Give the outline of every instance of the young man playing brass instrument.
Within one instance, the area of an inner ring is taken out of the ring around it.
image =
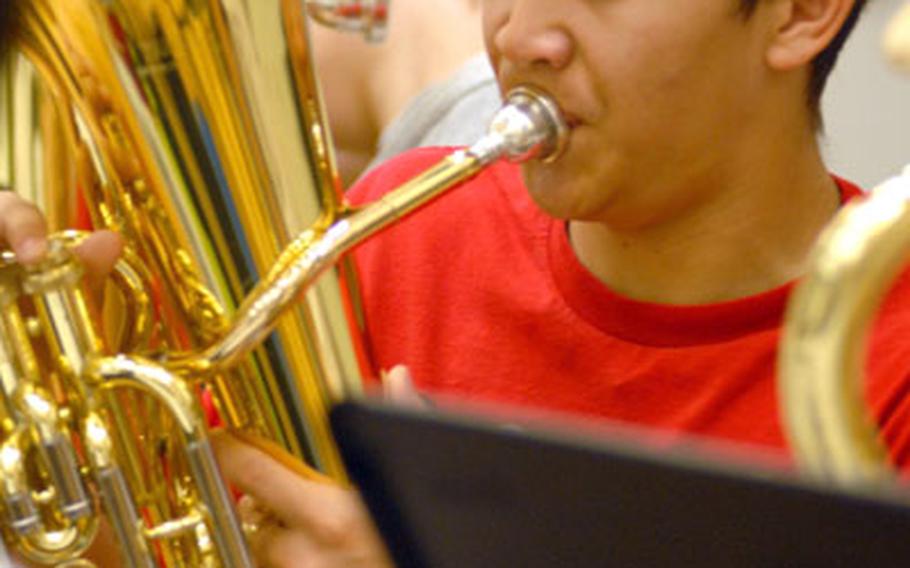
[[[810,246],[841,204],[861,192],[827,172],[818,148],[819,102],[827,75],[865,3],[858,0],[484,0],[484,36],[502,91],[528,84],[550,93],[565,112],[571,131],[567,151],[553,164],[498,165],[358,250],[371,352],[376,368],[407,364],[419,390],[546,408],[783,449],[774,384],[776,349],[783,309],[793,282],[803,274]],[[217,444],[225,476],[255,499],[265,517],[253,544],[264,565],[362,566],[390,563],[355,494],[303,479],[257,451],[225,435]],[[910,290],[901,278],[874,333],[867,395],[897,464],[906,463],[910,444],[904,342],[910,319]],[[6,194],[0,207],[0,233],[23,258],[41,254],[43,226],[35,210]],[[420,149],[372,173],[351,194],[354,201],[373,200],[434,162],[442,151]],[[117,253],[116,236],[96,236],[94,262]],[[407,371],[392,372],[392,388],[406,391]]]

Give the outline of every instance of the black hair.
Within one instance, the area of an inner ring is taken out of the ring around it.
[[[867,0],[855,0],[855,3],[849,15],[838,33],[827,47],[813,60],[807,95],[810,108],[820,124],[820,108],[822,95],[828,79],[844,44],[858,21],[861,13],[867,3]],[[753,12],[760,0],[738,0],[741,12],[748,18]]]

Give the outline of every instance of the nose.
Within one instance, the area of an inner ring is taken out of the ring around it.
[[[559,9],[552,3],[566,0],[513,0],[499,22],[494,37],[494,45],[497,52],[506,60],[517,66],[546,66],[558,69],[565,67],[572,59],[574,47],[572,38],[566,27],[552,14]]]

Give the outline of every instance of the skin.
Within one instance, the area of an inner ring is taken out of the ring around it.
[[[47,250],[47,226],[43,215],[35,206],[10,191],[0,191],[0,244],[13,250],[17,255],[19,261],[27,265],[36,263],[42,259]],[[109,231],[97,231],[90,236],[75,251],[84,264],[90,279],[101,280],[109,273],[122,252],[123,244],[119,234]]]
[[[848,3],[763,1],[749,22],[736,15],[733,1],[703,0],[681,3],[669,11],[661,0],[565,1],[555,4],[540,0],[489,0],[484,4],[485,38],[503,89],[528,81],[550,91],[565,109],[574,128],[567,154],[553,165],[529,164],[522,169],[531,195],[545,211],[569,222],[571,240],[581,262],[613,289],[635,299],[680,304],[716,302],[761,292],[800,275],[807,249],[838,204],[836,188],[822,162],[804,100],[808,69],[798,62],[811,60],[837,30],[831,25],[819,36],[811,17],[842,23]]]
[[[386,553],[377,532],[356,495],[349,490],[336,485],[304,479],[258,450],[225,433],[213,436],[213,446],[223,471],[233,486],[252,497],[254,505],[248,500],[241,509],[242,516],[248,520],[256,520],[259,528],[250,545],[260,567],[294,566],[310,568],[333,566],[381,568],[393,566]]]
[[[567,155],[552,165],[530,164],[522,169],[531,196],[551,215],[566,220],[577,256],[593,273],[613,289],[636,299],[684,304],[720,301],[762,291],[799,276],[814,238],[838,205],[837,189],[822,163],[805,97],[809,63],[834,37],[852,7],[852,0],[764,0],[748,22],[737,15],[733,0],[678,0],[668,11],[667,0],[484,0],[485,41],[504,90],[525,82],[549,90],[568,113],[573,129]],[[215,443],[225,478],[248,492],[257,504],[245,513],[267,524],[252,543],[262,566],[387,566],[390,562],[355,493],[298,476],[262,453],[223,435]],[[8,194],[0,204],[0,238],[25,258],[40,256],[44,227],[37,211]],[[89,260],[95,274],[103,274],[117,250],[116,236],[101,236]],[[414,393],[405,369],[391,372],[392,392]]]
[[[468,59],[483,50],[483,40],[479,24],[480,10],[477,2],[470,0],[398,0],[391,6],[388,36],[382,43],[370,44],[357,35],[347,34],[316,25],[310,29],[314,50],[315,64],[325,97],[326,110],[336,151],[336,159],[343,184],[347,187],[356,180],[375,155],[382,131],[399,115],[414,96],[428,86],[446,79]]]

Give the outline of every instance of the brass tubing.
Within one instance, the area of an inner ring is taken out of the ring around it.
[[[875,189],[867,199],[845,206],[821,236],[810,260],[811,270],[795,291],[788,307],[782,340],[779,368],[781,403],[786,430],[798,462],[809,474],[844,485],[876,483],[894,477],[874,423],[866,409],[863,389],[865,338],[880,299],[900,269],[910,244],[910,174],[909,170],[901,177],[894,178]]]
[[[8,511],[22,517],[17,522],[25,531],[21,543],[21,550],[27,558],[44,564],[79,555],[86,550],[93,540],[98,527],[98,519],[94,517],[92,504],[85,490],[73,450],[59,422],[57,409],[50,399],[28,383],[17,390],[17,406],[24,422],[23,426],[32,429],[40,456],[52,486],[43,494],[54,499],[44,504],[58,506],[67,526],[57,530],[49,530],[39,522],[34,526],[25,526],[32,521],[28,517],[29,511],[35,506],[22,494],[7,494]],[[17,468],[25,468],[21,448],[28,444],[24,436],[16,436],[8,439],[2,450],[4,473],[8,490],[14,489],[18,479]],[[18,446],[15,450],[6,443]]]
[[[228,493],[226,485],[222,480],[209,439],[199,439],[187,443],[187,457],[203,502],[206,504],[212,525],[212,535],[221,554],[222,563],[225,568],[237,568],[248,567],[252,568],[253,564],[239,520],[234,513],[231,497]]]
[[[97,414],[93,413],[86,418],[83,429],[86,452],[93,469],[94,478],[108,518],[116,535],[124,565],[139,568],[155,568],[157,564],[141,532],[142,521],[137,512],[121,470],[116,466],[113,456],[113,441],[102,419]]]
[[[4,286],[4,308],[0,357],[5,362],[3,374],[4,393],[9,401],[13,402],[10,414],[19,418],[34,432],[40,456],[55,490],[60,511],[64,517],[74,521],[92,513],[91,502],[83,485],[74,451],[59,418],[57,404],[37,386],[37,365],[21,315],[9,286]],[[7,272],[15,269],[10,267],[4,267]]]
[[[42,564],[55,564],[67,559],[81,556],[93,542],[98,529],[98,517],[87,517],[74,524],[62,529],[53,531],[35,531],[21,539],[19,549],[28,560]]]
[[[51,353],[67,384],[82,401],[88,401],[91,396],[83,383],[82,375],[86,360],[100,353],[100,342],[95,332],[83,292],[77,285],[82,275],[82,267],[75,260],[65,244],[75,245],[83,235],[71,232],[51,242],[51,250],[46,261],[42,263],[38,270],[32,269],[23,282],[23,291],[33,295]],[[141,471],[138,450],[129,438],[128,421],[124,415],[124,410],[115,400],[111,393],[102,393],[101,396],[115,425],[114,435],[120,440],[127,471],[136,474]],[[24,337],[22,353],[28,353],[28,344]],[[117,264],[122,268],[132,257],[128,255],[126,259]],[[133,305],[135,313],[149,306]],[[139,330],[141,336],[146,330]]]
[[[305,232],[287,247],[279,262],[279,268],[256,286],[241,306],[232,326],[222,339],[200,354],[173,361],[178,372],[215,372],[229,367],[259,344],[272,330],[279,315],[293,303],[299,293],[313,284],[317,278],[354,247],[477,174],[486,166],[502,157],[518,162],[534,159],[548,161],[557,158],[564,148],[567,138],[567,128],[555,103],[543,93],[526,87],[520,87],[507,94],[505,106],[495,116],[485,137],[466,150],[459,150],[444,158],[426,172],[391,192],[381,199],[352,212],[347,212],[323,233]]]
[[[270,332],[278,316],[296,300],[298,294],[309,286],[328,269],[334,265],[343,254],[364,240],[440,195],[450,187],[475,175],[481,168],[481,161],[465,152],[456,157],[449,157],[426,173],[390,194],[385,198],[338,221],[307,247],[298,258],[272,279],[264,281],[253,290],[238,312],[235,324],[222,339],[198,357],[209,364],[212,371],[227,369],[261,342]]]
[[[150,528],[145,531],[146,538],[153,540],[159,540],[166,539],[188,533],[194,533],[199,525],[205,521],[199,513],[189,513],[187,516],[163,523],[155,527]]]
[[[85,489],[74,451],[69,441],[62,433],[58,433],[55,437],[40,444],[42,456],[58,496],[60,511],[67,518],[74,521],[94,513],[92,504]]]
[[[76,520],[92,513],[91,502],[83,485],[74,451],[59,420],[57,406],[47,395],[31,385],[26,385],[19,390],[18,405],[20,412],[34,431],[40,455],[56,493],[61,514],[71,520]]]
[[[903,266],[910,246],[910,166],[904,172],[877,187],[863,200],[858,200],[842,208],[820,237],[809,259],[810,271],[794,292],[788,306],[778,362],[779,389],[785,429],[797,461],[810,475],[845,486],[866,486],[892,482],[896,476],[885,445],[879,437],[878,425],[866,409],[864,376],[866,339],[881,299]],[[882,46],[893,64],[910,71],[910,3],[906,3],[888,25]]]
[[[157,567],[157,562],[139,533],[139,529],[141,521],[130,498],[129,490],[120,468],[109,467],[96,470],[94,476],[108,518],[116,534],[121,555],[125,566],[152,568]]]
[[[187,457],[196,485],[207,511],[217,549],[224,566],[229,568],[253,566],[239,522],[234,513],[231,500],[220,474],[207,438],[204,421],[198,409],[194,392],[183,380],[154,362],[136,357],[117,356],[90,360],[85,376],[90,383],[101,389],[138,388],[156,397],[172,415],[183,439]]]
[[[147,350],[154,330],[154,310],[152,296],[146,285],[150,280],[141,267],[141,262],[137,259],[134,251],[127,249],[124,253],[124,257],[116,263],[111,275],[111,282],[120,290],[125,302],[125,308],[129,313],[124,319],[125,323],[123,333],[119,343],[125,351],[138,351]]]
[[[25,472],[24,456],[20,444],[21,435],[17,433],[6,440],[0,447],[0,478],[6,516],[10,528],[18,535],[27,535],[41,528],[41,521],[31,496]]]
[[[17,269],[10,267],[1,267],[2,279],[0,283],[0,331],[0,379],[4,393],[10,402],[22,380],[34,382],[38,376],[38,365],[34,352],[31,347],[25,321],[17,304],[18,290],[10,273]]]

